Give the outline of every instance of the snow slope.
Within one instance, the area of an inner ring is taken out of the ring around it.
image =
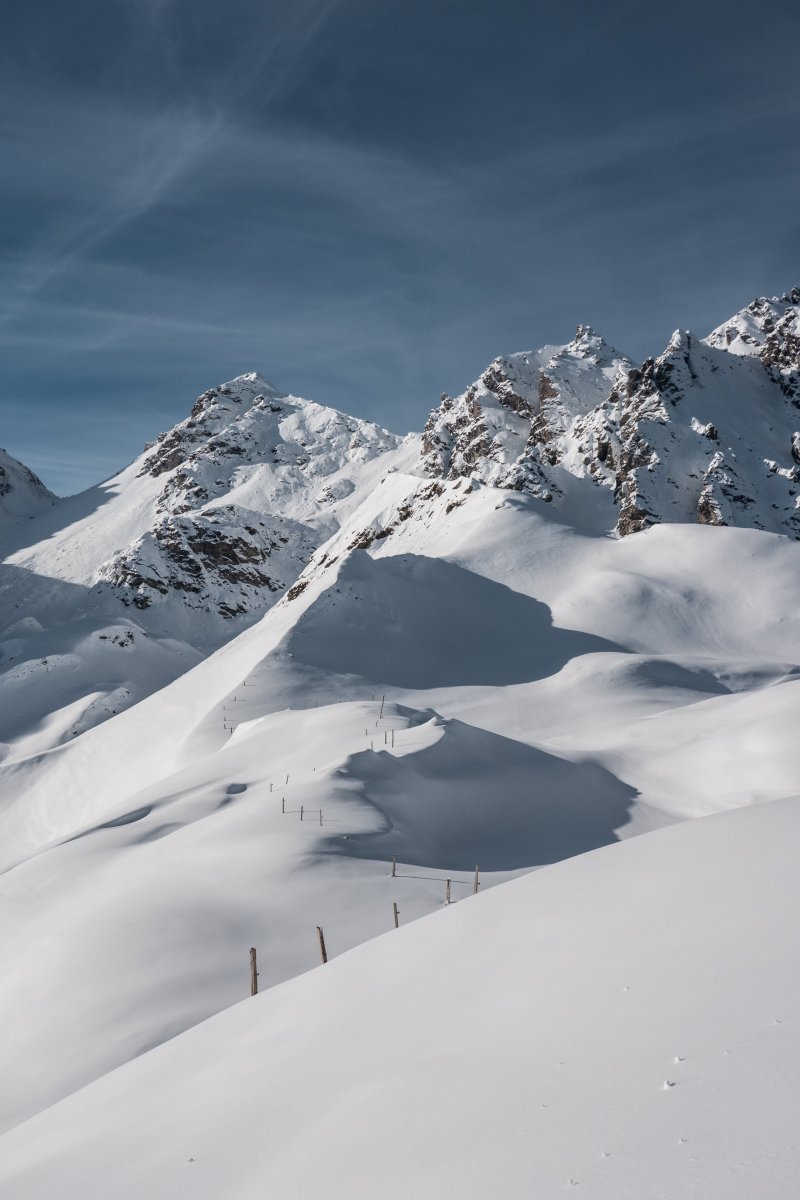
[[[18,1200],[98,1200],[112,1194],[122,1200],[250,1200],[268,1194],[350,1200],[442,1195],[479,1199],[489,1190],[509,1200],[574,1192],[594,1200],[795,1197],[799,1166],[795,1102],[800,1066],[800,973],[793,948],[800,907],[795,848],[800,834],[800,801],[796,798],[678,826],[558,864],[359,947],[321,968],[234,1007],[44,1112],[0,1140],[0,1190]],[[386,874],[381,885],[388,906],[395,882]]]
[[[796,793],[800,764],[794,731],[800,712],[800,556],[794,542],[755,531],[660,525],[634,539],[597,538],[553,521],[534,499],[496,489],[449,484],[439,494],[423,481],[397,473],[389,475],[307,568],[299,589],[248,630],[163,690],[57,750],[8,762],[0,771],[3,792],[1,896],[17,916],[0,934],[0,955],[17,965],[0,995],[0,1020],[18,1031],[0,1050],[1,1073],[18,1081],[0,1101],[0,1125],[9,1126],[232,1002],[241,994],[248,946],[262,946],[265,984],[289,978],[314,964],[314,925],[323,923],[336,953],[387,929],[395,899],[405,922],[441,907],[447,877],[458,896],[468,892],[476,862],[487,888],[517,873],[691,816]],[[392,852],[407,869],[388,902],[383,885]],[[399,510],[411,512],[385,537],[377,537]],[[368,550],[346,547],[377,530]]]

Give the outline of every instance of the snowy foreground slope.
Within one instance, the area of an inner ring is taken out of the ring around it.
[[[800,1170],[796,1100],[800,1076],[800,970],[795,933],[800,916],[796,847],[800,838],[800,799],[794,798],[678,826],[552,866],[367,944],[255,999],[245,1001],[72,1096],[0,1139],[0,1192],[19,1200],[220,1200],[255,1200],[265,1194],[330,1200],[497,1195],[512,1200],[572,1193],[601,1200],[702,1198],[793,1200]]]

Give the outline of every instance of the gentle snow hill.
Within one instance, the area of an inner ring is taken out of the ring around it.
[[[511,1200],[572,1192],[598,1200],[680,1200],[699,1197],[794,1199],[797,1189],[796,1095],[800,1073],[800,969],[795,947],[800,902],[795,849],[800,837],[800,799],[796,798],[681,825],[560,863],[371,942],[255,999],[247,1000],[104,1078],[7,1134],[0,1140],[0,1191],[16,1200],[220,1200],[254,1200],[268,1192],[303,1200],[456,1196],[477,1200],[489,1191]],[[387,902],[394,881],[384,878]]]

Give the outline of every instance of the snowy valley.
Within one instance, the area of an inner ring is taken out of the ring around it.
[[[399,435],[243,375],[200,395],[189,416],[111,480],[63,500],[7,454],[0,459],[0,950],[3,959],[0,1124],[0,1193],[16,1200],[253,1197],[483,1196],[489,1186],[508,1200],[571,1190],[603,1200],[664,1196],[791,1197],[798,1164],[791,1111],[800,1050],[800,972],[793,943],[800,773],[800,290],[755,301],[703,339],[678,330],[662,353],[637,365],[584,324],[568,344],[498,357],[461,395],[440,397],[420,434]],[[249,998],[249,947],[257,948],[260,996]],[[331,961],[319,967],[319,926]]]

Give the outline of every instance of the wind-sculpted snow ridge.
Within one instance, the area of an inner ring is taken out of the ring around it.
[[[0,528],[5,524],[24,520],[35,516],[56,503],[57,499],[30,469],[11,456],[4,450],[0,448]]]
[[[445,396],[427,423],[423,436],[423,467],[431,477],[448,480],[471,475],[495,486],[525,491],[563,511],[565,515],[605,510],[590,485],[599,484],[614,496],[615,529],[622,537],[663,521],[745,526],[800,537],[800,289],[780,297],[755,301],[701,342],[689,332],[676,331],[664,352],[636,368],[584,326],[568,346],[499,359],[457,400]]]

